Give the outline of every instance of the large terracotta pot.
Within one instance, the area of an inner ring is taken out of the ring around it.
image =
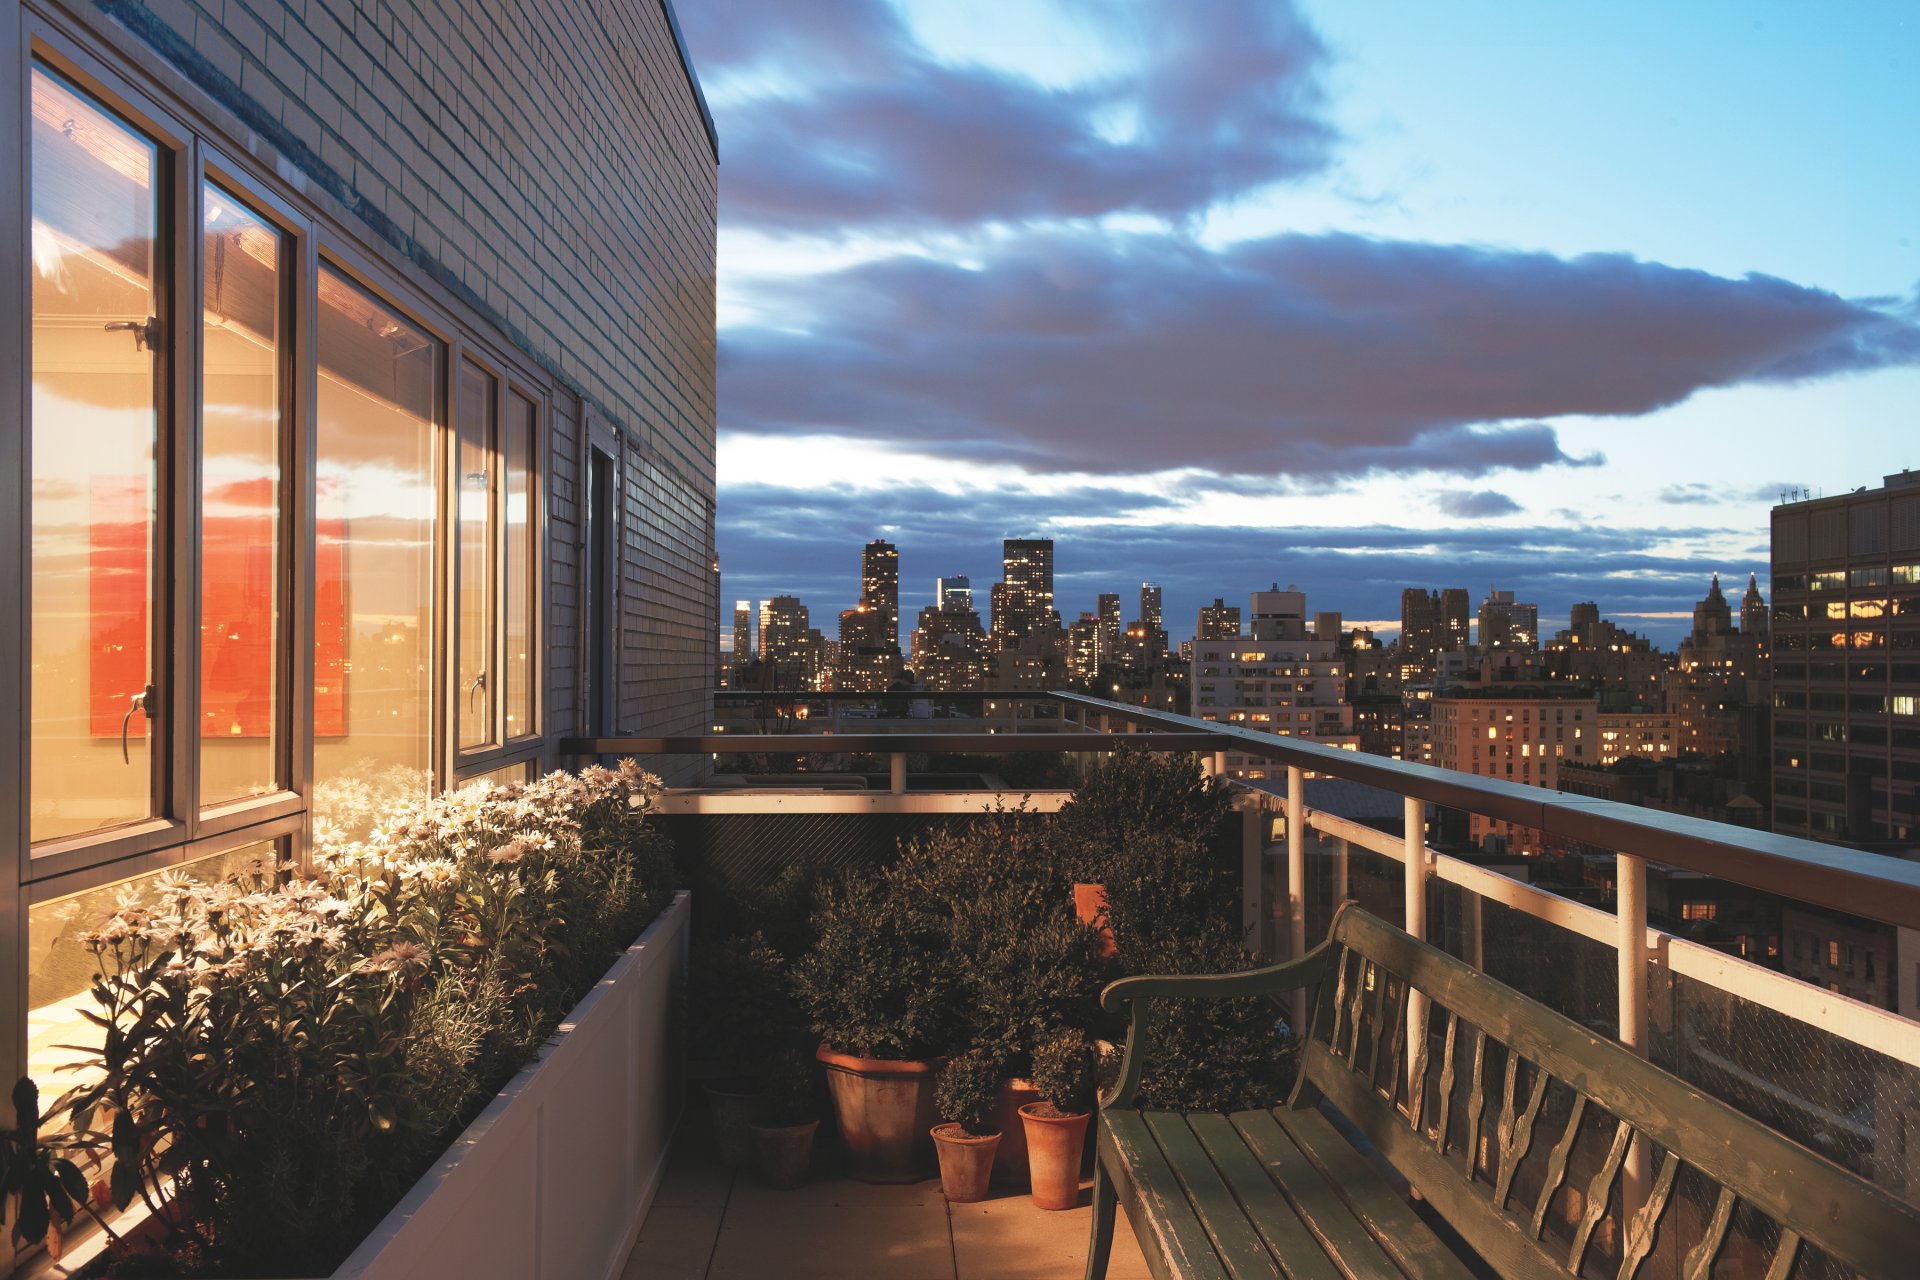
[[[935,1166],[931,1130],[938,1121],[935,1102],[935,1087],[941,1062],[863,1059],[835,1052],[822,1042],[815,1056],[824,1066],[846,1157],[848,1175],[860,1181],[887,1183],[918,1181],[931,1175]]]
[[[751,1169],[758,1160],[750,1124],[758,1102],[758,1093],[750,1087],[738,1086],[730,1087],[730,1082],[708,1083],[706,1092],[712,1117],[717,1148],[723,1164],[729,1169]]]
[[[1040,1100],[1038,1090],[1029,1079],[1015,1077],[1003,1080],[990,1114],[992,1122],[1001,1131],[1002,1139],[994,1157],[993,1176],[996,1181],[1015,1186],[1026,1185],[1029,1176],[1027,1143],[1024,1124],[1020,1116],[1020,1107]]]
[[[1025,1127],[1032,1184],[1031,1195],[1037,1207],[1049,1210],[1065,1210],[1077,1207],[1079,1200],[1082,1158],[1090,1112],[1057,1117],[1035,1114],[1045,1104],[1030,1104],[1019,1109]]]
[[[1077,882],[1073,887],[1077,918],[1084,924],[1091,926],[1097,924],[1106,907],[1107,897],[1104,884]],[[1101,924],[1099,931],[1101,943],[1101,958],[1111,958],[1116,953],[1117,947],[1110,929]]]
[[[759,1169],[764,1182],[777,1189],[792,1189],[805,1181],[810,1168],[812,1148],[819,1122],[815,1120],[792,1126],[773,1126],[751,1125],[751,1132],[757,1151]]]
[[[951,1202],[971,1203],[986,1199],[997,1148],[1001,1145],[1002,1135],[997,1133],[980,1136],[969,1135],[959,1124],[949,1123],[933,1127],[931,1134],[938,1158],[943,1194]]]

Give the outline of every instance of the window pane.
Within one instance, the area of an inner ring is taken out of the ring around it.
[[[273,842],[258,843],[29,907],[28,974],[28,1073],[39,1083],[44,1106],[69,1088],[88,1082],[91,1076],[64,1068],[82,1059],[85,1054],[62,1046],[98,1046],[101,1030],[81,1017],[81,1011],[102,1012],[88,991],[99,962],[81,943],[82,936],[105,929],[115,911],[124,906],[152,904],[163,877],[213,883],[240,872],[274,875],[278,858]]]
[[[283,258],[281,232],[211,184],[204,196],[204,331],[200,701],[201,804],[213,804],[273,791],[279,783],[280,710],[276,677],[280,611],[280,345],[282,341]]]
[[[436,340],[329,268],[319,277],[315,599],[314,788],[315,825],[358,837],[401,801],[425,797],[431,785],[430,691],[435,501],[432,441],[439,414],[438,382],[443,350]]]
[[[536,664],[535,660],[536,534],[533,518],[533,447],[536,409],[532,402],[517,394],[510,397],[505,441],[507,554],[505,596],[506,683],[505,692],[508,739],[534,734]]]
[[[147,716],[136,701],[153,676],[151,644],[156,552],[156,359],[150,347],[156,313],[157,148],[58,77],[37,66],[32,71],[31,699],[31,838],[37,841],[135,821],[153,813],[154,771]]]
[[[463,749],[492,743],[492,700],[498,677],[489,671],[492,647],[493,489],[497,451],[495,399],[496,379],[476,366],[462,362],[457,393],[458,467],[457,502],[458,744]]]

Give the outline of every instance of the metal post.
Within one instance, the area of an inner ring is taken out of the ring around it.
[[[1406,932],[1415,938],[1424,940],[1427,932],[1427,894],[1428,858],[1424,835],[1424,802],[1410,795],[1404,799],[1403,815],[1404,903],[1404,925]],[[1408,989],[1406,1010],[1408,1051],[1406,1065],[1410,1098],[1417,1086],[1413,1076],[1414,1064],[1426,1034],[1428,1001],[1425,994]]]
[[[1333,891],[1333,903],[1336,908],[1350,896],[1349,879],[1350,841],[1344,837],[1334,838]]]
[[[890,792],[897,795],[905,794],[907,787],[907,755],[902,752],[894,752],[889,754],[890,768]]]
[[[1648,1000],[1647,951],[1647,873],[1645,859],[1616,852],[1617,987],[1618,991],[1617,1025],[1619,1043],[1640,1057],[1647,1057],[1646,1015]],[[1630,1215],[1643,1203],[1650,1172],[1650,1155],[1644,1137],[1636,1137],[1628,1151],[1623,1189],[1623,1210]]]
[[[1223,750],[1218,750],[1212,755],[1212,776],[1217,779],[1225,779],[1227,775],[1227,753]]]

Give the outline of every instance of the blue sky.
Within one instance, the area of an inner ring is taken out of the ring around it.
[[[1767,513],[1781,489],[1849,490],[1920,460],[1920,175],[1908,135],[1920,112],[1920,18],[1909,4],[1583,4],[1093,0],[682,0],[679,9],[722,136],[720,550],[725,600],[799,593],[824,627],[857,596],[859,546],[885,536],[901,547],[903,625],[946,573],[996,578],[1001,537],[1054,536],[1060,609],[1069,622],[1101,592],[1161,581],[1171,630],[1189,632],[1198,605],[1280,581],[1354,620],[1395,619],[1403,585],[1513,588],[1559,621],[1581,599],[1670,645],[1711,572],[1765,575]]]

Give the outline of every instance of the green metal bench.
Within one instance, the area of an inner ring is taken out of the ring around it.
[[[1118,1083],[1099,1109],[1089,1280],[1105,1276],[1117,1204],[1123,1204],[1154,1276],[1310,1280],[1362,1277],[1593,1276],[1689,1279],[1851,1275],[1899,1280],[1920,1276],[1920,1211],[1565,1017],[1348,903],[1337,914],[1327,940],[1300,960],[1234,975],[1123,978],[1101,997],[1110,1012],[1131,1001],[1131,1027]],[[1302,987],[1319,991],[1293,1094],[1284,1107],[1226,1115],[1143,1110],[1133,1104],[1152,1049],[1152,1000],[1284,995]]]

